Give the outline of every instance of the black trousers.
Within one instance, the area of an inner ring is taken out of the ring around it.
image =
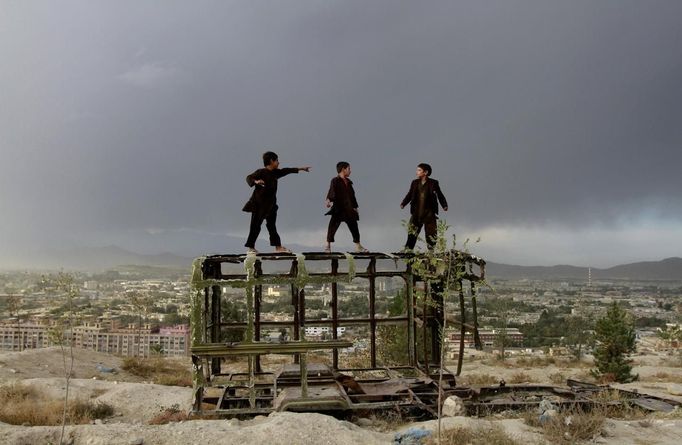
[[[423,225],[424,226],[427,245],[429,249],[433,248],[436,242],[437,234],[437,221],[435,218],[431,221],[420,221],[412,215],[409,224],[410,228],[405,246],[407,249],[414,249],[417,239]]]
[[[344,222],[346,223],[350,231],[353,238],[353,243],[360,243],[360,237],[357,219],[348,220],[342,219],[334,215],[332,215],[329,223],[327,235],[327,242],[334,242],[334,237],[341,223]]]
[[[246,242],[245,247],[250,248],[254,248],[257,239],[260,233],[262,222],[266,220],[266,227],[269,233],[270,243],[271,246],[281,246],[281,239],[277,232],[276,225],[277,211],[278,207],[274,206],[270,212],[264,215],[252,211],[249,234]]]

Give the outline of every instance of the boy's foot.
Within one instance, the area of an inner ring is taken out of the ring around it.
[[[331,246],[326,246],[324,249],[324,253],[331,253]]]
[[[258,254],[258,251],[254,248],[247,248],[246,253],[249,254]]]
[[[291,253],[293,252],[289,249],[283,246],[277,246],[275,249],[276,252],[279,253]]]
[[[356,247],[355,251],[359,253],[368,253],[369,251],[369,250],[365,248],[365,247],[358,243],[356,246]]]

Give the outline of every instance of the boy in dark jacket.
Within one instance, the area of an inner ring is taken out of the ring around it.
[[[430,177],[432,170],[431,165],[424,163],[420,163],[417,167],[416,172],[417,178],[412,181],[409,191],[401,203],[401,209],[410,202],[411,217],[409,223],[409,231],[407,240],[405,246],[406,249],[414,249],[420,229],[424,226],[425,230],[426,240],[428,248],[432,249],[435,244],[437,235],[437,227],[438,201],[445,212],[448,210],[448,205],[445,197],[441,191],[438,181]]]
[[[331,244],[334,240],[335,234],[342,222],[346,223],[351,233],[357,252],[369,252],[360,243],[360,235],[357,221],[359,220],[358,205],[355,195],[352,183],[349,178],[351,174],[351,168],[349,163],[343,161],[336,164],[338,175],[332,179],[326,199],[326,207],[331,208],[325,215],[332,215],[328,226],[327,241],[325,252],[331,252]]]
[[[276,228],[277,207],[276,196],[278,179],[289,174],[301,171],[310,172],[310,166],[279,169],[279,161],[276,153],[269,151],[263,154],[263,163],[265,167],[254,172],[246,177],[247,184],[254,189],[251,197],[242,210],[251,213],[251,220],[249,234],[245,245],[248,253],[258,253],[255,249],[255,243],[259,235],[262,223],[265,219],[271,246],[275,246],[276,252],[291,252],[281,245],[281,240]]]

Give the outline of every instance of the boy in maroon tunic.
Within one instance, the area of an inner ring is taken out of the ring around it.
[[[310,166],[279,169],[279,161],[276,153],[269,151],[263,154],[263,161],[265,168],[259,169],[246,177],[247,184],[254,189],[251,197],[242,210],[251,213],[251,220],[249,234],[245,245],[248,253],[256,253],[255,244],[261,229],[262,222],[266,220],[266,227],[269,233],[270,244],[275,247],[276,252],[291,252],[281,245],[281,240],[276,228],[277,207],[276,196],[278,179],[289,174],[301,171],[309,172]]]
[[[342,222],[346,223],[351,233],[357,252],[369,252],[360,244],[360,237],[357,220],[359,220],[358,205],[352,183],[349,178],[351,174],[351,168],[349,163],[343,161],[336,164],[338,175],[331,180],[330,187],[326,199],[326,207],[331,208],[326,214],[331,216],[328,228],[325,252],[331,252],[331,244],[334,240],[335,234]]]
[[[431,165],[425,163],[421,163],[417,166],[416,173],[417,178],[412,181],[409,191],[403,200],[400,205],[401,209],[410,202],[410,209],[411,217],[409,223],[409,231],[406,243],[405,248],[410,250],[414,249],[418,235],[421,229],[424,225],[427,245],[429,249],[433,248],[435,244],[437,235],[437,224],[438,204],[439,202],[445,212],[449,209],[446,199],[441,190],[437,180],[430,178],[432,171]]]

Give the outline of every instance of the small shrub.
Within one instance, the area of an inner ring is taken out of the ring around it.
[[[0,422],[17,425],[27,424],[32,426],[47,425],[58,425],[62,423],[63,411],[63,400],[49,398],[38,392],[36,389],[17,383],[0,387]],[[113,407],[102,402],[84,401],[75,400],[69,403],[66,416],[69,423],[78,424],[88,423],[95,419],[110,417],[114,412]]]
[[[172,422],[176,422],[185,421],[189,419],[189,415],[185,412],[180,410],[179,405],[175,404],[170,407],[162,409],[161,412],[149,421],[148,424],[153,425],[158,425],[167,424]]]
[[[664,382],[682,383],[682,375],[677,374],[673,374],[665,372],[658,372],[655,374],[643,378],[639,377],[643,380],[648,381]]]
[[[507,382],[510,383],[515,384],[528,382],[532,381],[532,379],[530,375],[526,373],[522,372],[516,372],[509,378]]]
[[[567,379],[565,375],[559,372],[556,372],[549,375],[549,378],[552,383],[559,385],[565,384]]]
[[[500,379],[499,377],[496,377],[489,374],[469,374],[459,378],[458,381],[465,385],[469,385],[484,386],[493,385],[499,383]]]
[[[110,417],[114,414],[114,409],[112,406],[102,402],[82,401],[77,400],[70,406],[69,413],[69,417],[71,417],[73,423],[87,423],[92,420]]]
[[[597,436],[601,435],[605,420],[605,415],[601,410],[595,409],[588,411],[576,407],[558,413],[557,415],[548,419],[541,423],[537,411],[531,410],[523,414],[525,423],[533,427],[540,428],[543,434],[548,441],[553,444],[566,443],[573,443],[591,440]]]
[[[521,445],[522,443],[506,433],[501,426],[490,423],[485,426],[469,427],[458,427],[453,429],[445,430],[442,434],[440,445],[458,445],[462,444],[477,445]],[[430,437],[426,443],[429,445],[439,444],[438,439],[435,434]]]
[[[192,386],[191,374],[188,367],[178,361],[157,357],[149,358],[127,357],[123,359],[122,369],[132,374],[143,378],[152,380],[156,384],[171,386]]]
[[[543,356],[532,356],[528,357],[521,357],[516,360],[516,367],[524,367],[529,368],[540,367],[544,367],[556,364],[557,360],[553,357]]]
[[[371,421],[370,428],[377,431],[384,432],[393,432],[406,423],[407,421],[403,416],[399,409],[387,410],[374,412],[368,417]]]

